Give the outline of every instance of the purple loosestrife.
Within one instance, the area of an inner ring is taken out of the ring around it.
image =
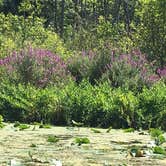
[[[159,76],[153,72],[154,67],[153,63],[149,63],[145,55],[140,52],[141,51],[136,49],[131,52],[132,53],[116,55],[115,51],[112,51],[110,61],[106,66],[107,70],[103,75],[103,78],[108,80],[111,82],[112,86],[118,87],[119,86],[124,86],[129,88],[133,87],[137,89],[137,87],[138,85],[140,89],[142,85],[149,85],[159,80]],[[162,73],[159,69],[159,72],[163,74],[164,72]]]
[[[64,81],[68,80],[70,76],[70,74],[67,70],[66,64],[65,63],[59,56],[54,54],[48,50],[42,49],[36,49],[29,47],[29,48],[22,50],[18,52],[14,52],[9,56],[5,58],[0,60],[0,65],[5,67],[7,72],[7,73],[11,79],[15,78],[18,82],[20,81],[25,84],[30,83],[35,85],[36,86],[41,87],[45,87],[50,84],[64,83]],[[17,75],[14,78],[13,75]]]
[[[162,78],[166,78],[166,66],[162,68],[158,68],[157,70],[157,74]]]

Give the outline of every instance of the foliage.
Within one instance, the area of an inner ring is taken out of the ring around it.
[[[4,116],[0,115],[0,124],[4,121],[3,117]]]
[[[90,142],[90,140],[86,137],[81,138],[77,137],[76,139],[75,137],[75,143],[79,145],[78,146],[82,145],[83,144],[89,144]]]
[[[49,137],[48,135],[47,142],[53,143],[57,143],[59,140],[59,138],[55,137],[57,136],[51,135]]]
[[[134,132],[136,130],[133,128],[128,128],[123,130],[125,131],[123,132]]]
[[[166,151],[164,150],[165,149],[159,146],[157,146],[153,148],[153,152],[157,154],[161,154],[166,155]]]
[[[23,130],[30,128],[30,126],[26,124],[20,124],[18,127],[20,131]]]
[[[142,112],[144,119],[144,128],[155,128],[158,126],[162,126],[162,129],[166,129],[165,128],[163,125],[165,122],[164,118],[164,114],[166,109],[166,85],[162,82],[160,82],[154,85],[149,89],[148,88],[144,88],[142,93],[139,94],[140,106],[139,106],[142,111]]]
[[[4,57],[8,55],[11,52],[15,50],[19,50],[26,46],[32,45],[34,47],[39,47],[44,49],[48,49],[55,53],[60,55],[64,57],[62,58],[64,58],[71,54],[66,50],[63,43],[56,33],[55,33],[51,30],[45,29],[43,23],[44,23],[43,19],[42,19],[38,17],[34,17],[30,16],[25,18],[24,16],[19,16],[10,14],[6,15],[2,13],[0,15],[0,33],[2,34],[0,38],[0,50],[1,52],[0,57]]]
[[[2,82],[0,85],[1,89],[0,94],[0,111],[3,116],[7,119],[12,121],[16,121],[31,122],[36,121],[40,122],[42,119],[45,123],[50,121],[54,122],[54,116],[56,116],[56,111],[58,111],[58,99],[55,93],[54,92],[55,89],[50,88],[42,89],[38,89],[33,86],[29,85],[29,84],[25,86],[25,85],[20,84],[16,85],[6,82]]]
[[[163,134],[163,131],[159,129],[157,129],[151,128],[150,130],[150,134],[153,139],[155,139],[155,144],[158,146],[162,144],[166,141],[165,137],[161,134]]]
[[[148,1],[140,0],[140,6],[137,10],[136,14],[140,17],[141,23],[138,27],[138,31],[139,45],[142,50],[148,54],[148,59],[156,61],[156,64],[163,67],[166,62],[166,54],[164,46],[166,44],[165,31],[165,21],[164,23],[165,17],[165,2],[162,0],[158,0]]]
[[[65,84],[66,81],[70,80],[69,74],[66,68],[66,65],[62,59],[58,56],[54,54],[47,50],[41,49],[34,49],[30,47],[27,49],[25,49],[18,52],[13,52],[11,55],[4,58],[0,60],[0,64],[4,69],[5,70],[3,74],[7,74],[6,78],[8,78],[11,82],[18,83],[27,84],[29,83],[37,87],[45,87],[52,84],[60,84]]]

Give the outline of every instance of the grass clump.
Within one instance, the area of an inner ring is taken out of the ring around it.
[[[129,128],[122,130],[127,133],[130,132],[134,132],[136,130],[133,128]]]
[[[87,137],[81,138],[77,137],[76,139],[75,137],[75,143],[79,145],[79,146],[83,144],[89,144],[90,142],[90,141]]]
[[[52,135],[48,136],[47,141],[47,142],[54,143],[58,142],[59,140],[60,139],[55,136]]]

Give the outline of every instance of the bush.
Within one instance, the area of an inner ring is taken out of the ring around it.
[[[103,78],[101,78],[105,81],[108,80],[113,87],[120,87],[131,90],[136,92],[142,90],[143,86],[148,86],[154,83],[160,79],[158,75],[154,74],[153,70],[152,69],[153,65],[148,62],[144,54],[143,54],[138,50],[133,50],[132,52],[128,54],[124,54],[116,55],[116,53],[113,53],[111,56],[111,60],[107,65],[107,71],[103,74]]]
[[[42,121],[46,123],[46,122],[50,122],[55,123],[56,111],[58,112],[58,97],[56,96],[55,89],[51,88],[41,89],[39,89],[29,84],[25,86],[26,85],[19,84],[17,85],[11,84],[7,82],[3,83],[3,81],[0,85],[0,112],[4,117],[6,119],[11,121],[28,122],[38,121],[38,122]]]
[[[164,116],[165,118],[166,102],[166,86],[164,83],[160,82],[154,85],[149,89],[148,88],[144,88],[142,93],[139,95],[140,105],[141,106],[139,106],[142,111],[142,112],[144,119],[144,123],[143,127],[146,128],[157,128],[161,127],[164,129],[166,128],[163,126],[165,123]]]
[[[72,83],[69,87],[68,85],[65,90],[63,95],[64,97],[61,101],[62,109],[65,110],[68,124],[70,124],[71,120],[74,119],[77,121],[82,122],[87,126],[96,126],[109,127],[111,126],[116,128],[123,127],[137,127],[141,118],[141,114],[139,110],[138,109],[138,104],[139,104],[137,99],[132,92],[125,92],[120,89],[111,89],[108,83],[96,85],[97,86],[92,86],[89,82],[85,81],[83,81],[77,86],[73,84]]]
[[[11,82],[18,83],[27,84],[29,83],[35,86],[40,87],[45,87],[49,85],[55,84],[57,85],[64,84],[68,81],[70,80],[70,74],[67,70],[66,65],[62,59],[58,56],[54,54],[47,50],[41,49],[37,49],[29,48],[18,52],[13,52],[12,55],[0,60],[0,66],[4,71],[3,70],[4,73],[3,78],[4,78],[6,73],[6,78],[8,78]]]
[[[103,73],[106,69],[106,66],[110,59],[109,54],[108,55],[109,50],[104,49],[103,51],[102,49],[98,51],[89,50],[91,51],[81,51],[83,52],[76,54],[78,55],[71,56],[71,58],[69,58],[68,67],[68,68],[71,73],[75,78],[77,83],[79,83],[83,80],[85,79],[89,80],[91,84],[95,84],[101,77]]]

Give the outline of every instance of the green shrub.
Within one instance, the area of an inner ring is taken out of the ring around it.
[[[139,106],[142,111],[142,112],[144,119],[145,125],[144,123],[143,128],[157,128],[162,127],[162,129],[165,129],[164,123],[165,125],[165,118],[164,120],[165,115],[166,105],[166,84],[160,82],[158,83],[157,83],[150,88],[144,88],[142,94],[141,92],[138,96],[139,98]]]
[[[7,120],[24,122],[43,121],[44,123],[48,123],[51,122],[55,123],[58,110],[59,110],[58,105],[58,98],[55,91],[57,89],[51,88],[39,89],[29,84],[25,86],[26,85],[18,84],[17,86],[13,84],[6,82],[5,83],[1,82],[0,87],[0,112]]]

